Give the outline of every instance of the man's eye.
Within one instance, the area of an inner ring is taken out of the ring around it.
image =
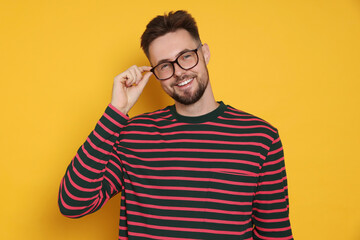
[[[160,66],[160,70],[163,71],[168,69],[169,67],[170,69],[170,63],[165,63],[161,65]]]
[[[186,55],[185,53],[182,57],[183,60],[186,60],[192,57],[192,54],[188,53]]]

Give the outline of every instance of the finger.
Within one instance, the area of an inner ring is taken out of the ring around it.
[[[142,80],[138,83],[138,87],[141,89],[143,89],[146,85],[150,77],[153,73],[152,72],[148,72],[144,74]]]
[[[143,78],[145,81],[149,81],[148,80],[151,76],[153,73],[152,72],[148,72],[144,74]]]
[[[136,76],[135,80],[135,84],[137,84],[142,78],[143,77],[139,68],[135,68],[134,71],[134,72]]]
[[[149,71],[153,68],[149,66],[141,66],[137,68],[142,72],[147,71]]]
[[[123,82],[127,80],[129,78],[127,70],[126,72],[124,72],[116,76],[114,79],[116,82]]]
[[[142,80],[143,76],[141,70],[138,68],[136,68],[134,72],[135,72],[136,76],[136,79],[134,84],[136,84],[136,85]]]
[[[134,82],[135,82],[136,75],[131,68],[130,70],[129,68],[128,73],[129,76],[125,83],[127,87],[131,87]]]
[[[142,78],[143,77],[138,67],[132,69],[132,73],[134,76],[134,80],[132,84],[134,85],[134,84],[136,85]]]

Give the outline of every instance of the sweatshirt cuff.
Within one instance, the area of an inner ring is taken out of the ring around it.
[[[95,130],[103,132],[103,137],[106,138],[106,135],[110,134],[111,135],[118,135],[118,134],[121,130],[128,122],[130,118],[126,115],[122,113],[113,106],[110,103],[105,110],[104,114],[103,115],[100,119],[95,129]]]
[[[128,120],[129,120],[129,117],[130,116],[126,115],[120,111],[110,103],[108,106],[108,108],[109,108],[115,112],[119,115],[120,115],[124,118]]]

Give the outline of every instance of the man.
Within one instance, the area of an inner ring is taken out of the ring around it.
[[[59,199],[60,210],[66,216],[76,218],[94,212],[100,208],[114,195],[121,192],[121,208],[119,228],[119,239],[220,239],[292,239],[288,210],[287,182],[282,147],[277,130],[269,124],[261,119],[216,101],[213,95],[207,69],[210,53],[208,45],[201,43],[196,24],[193,18],[186,11],[176,11],[163,16],[158,16],[149,23],[141,39],[141,45],[152,66],[133,66],[114,78],[112,100],[94,130],[80,148],[69,166],[60,186]],[[159,80],[164,91],[175,100],[175,104],[154,112],[145,114],[129,119],[127,113],[136,102],[152,73]]]

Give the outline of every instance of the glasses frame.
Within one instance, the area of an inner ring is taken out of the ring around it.
[[[174,64],[176,63],[181,69],[185,70],[189,70],[193,68],[197,65],[199,61],[198,50],[203,46],[201,42],[198,47],[195,49],[186,51],[182,53],[173,61],[168,61],[160,63],[150,69],[150,70],[158,80],[162,80],[161,81],[169,79],[174,76],[175,72],[175,68]],[[179,64],[178,60],[183,54],[190,53],[188,52],[193,52],[196,54],[197,60],[194,66],[193,66],[189,68],[184,68]],[[161,79],[157,76],[155,72],[155,68],[164,63],[170,63],[172,67],[173,71],[173,73],[170,77]]]

